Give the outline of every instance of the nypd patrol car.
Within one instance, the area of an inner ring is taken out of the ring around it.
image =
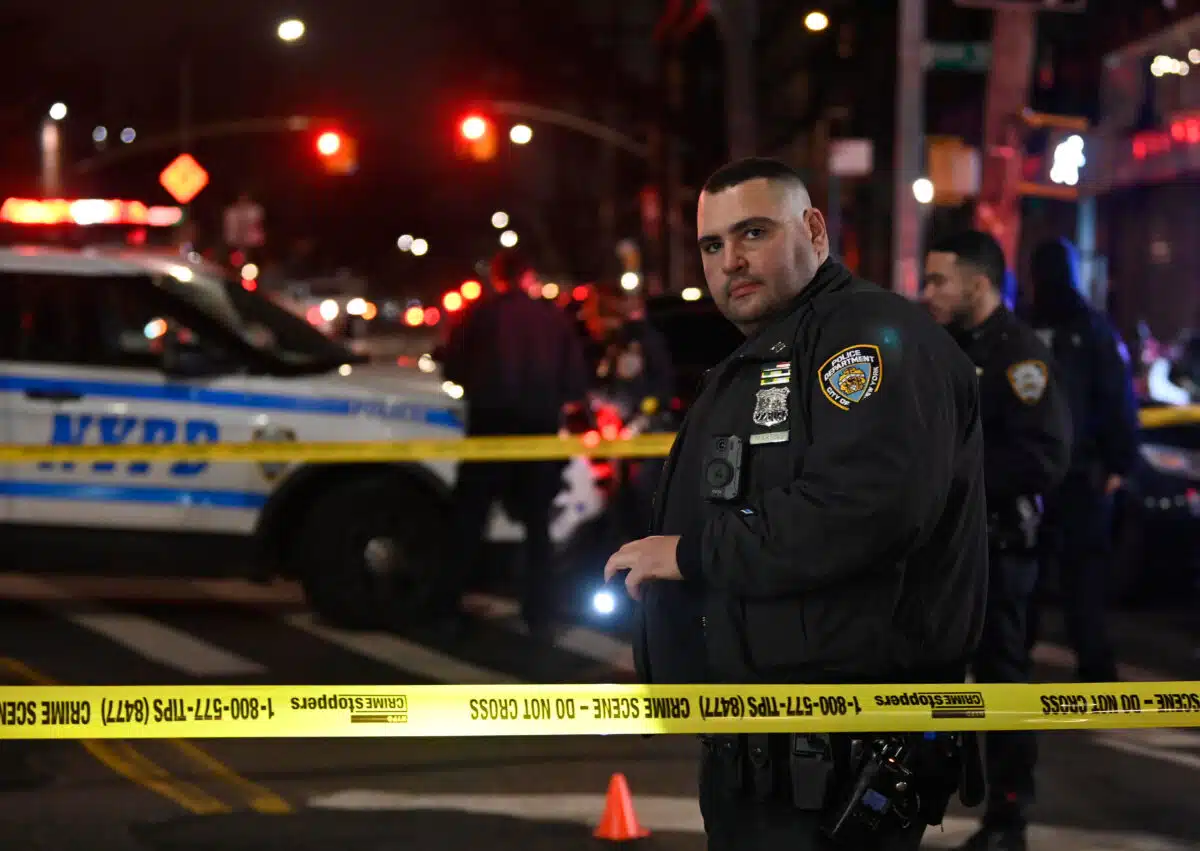
[[[459,437],[462,433],[462,391],[419,369],[371,364],[289,312],[210,267],[166,254],[123,248],[73,248],[0,246],[0,406],[0,443],[64,446],[271,441],[381,441]],[[138,573],[251,571],[259,577],[292,576],[302,583],[312,607],[330,621],[350,627],[395,625],[421,604],[444,557],[455,461],[308,465],[302,459],[282,465],[200,460],[12,463],[0,461],[0,543],[9,569],[31,571],[66,565],[73,570]],[[567,487],[567,526],[574,526],[589,509]],[[556,539],[571,534],[560,513]],[[518,537],[501,521],[495,537]]]

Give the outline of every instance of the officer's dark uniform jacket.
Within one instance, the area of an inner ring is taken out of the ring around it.
[[[953,339],[916,304],[864,281],[830,259],[782,317],[756,333],[708,374],[671,450],[656,501],[653,533],[683,535],[676,554],[684,582],[647,582],[634,639],[639,676],[646,682],[749,681],[782,682],[959,681],[981,632],[987,581],[987,551],[982,436],[975,368]],[[702,462],[709,444],[720,435],[738,435],[744,442],[741,496],[734,502],[708,502]]]
[[[981,324],[970,330],[957,332],[956,337],[978,369],[983,426],[987,504],[997,526],[1006,533],[1016,532],[1029,518],[1020,516],[1019,500],[1026,499],[1026,505],[1051,491],[1065,476],[1071,456],[1072,425],[1066,396],[1051,353],[1031,328],[1003,307],[999,307]]]
[[[582,341],[562,311],[542,299],[534,299],[518,289],[501,294],[492,295],[471,306],[440,352],[444,377],[464,387],[468,407],[467,428],[472,435],[528,433],[556,433],[564,404],[585,398],[589,380],[583,357]]]
[[[1078,291],[1075,254],[1067,243],[1056,241],[1039,246],[1032,259],[1032,275],[1034,282],[1033,327],[1048,340],[1067,391],[1074,429],[1071,471],[1095,478],[1109,474],[1128,476],[1138,461],[1138,414],[1130,368],[1122,356],[1118,336],[1104,315],[1089,306]]]

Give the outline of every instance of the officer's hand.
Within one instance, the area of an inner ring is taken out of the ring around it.
[[[621,570],[628,571],[625,581],[626,590],[634,600],[640,600],[640,586],[643,581],[651,579],[682,580],[676,561],[676,550],[680,536],[653,536],[627,543],[609,558],[604,570],[604,578],[607,583]]]

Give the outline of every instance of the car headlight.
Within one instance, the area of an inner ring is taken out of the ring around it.
[[[1151,468],[1160,473],[1167,475],[1183,477],[1193,480],[1200,480],[1200,452],[1161,445],[1147,444],[1140,447],[1141,456]]]

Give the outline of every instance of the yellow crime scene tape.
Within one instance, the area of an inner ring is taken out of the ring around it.
[[[667,455],[675,436],[671,433],[656,433],[615,440],[588,441],[579,436],[499,436],[393,441],[343,442],[270,442],[187,444],[51,445],[0,444],[0,462],[17,463],[123,461],[183,461],[353,463],[446,460],[483,461],[525,460],[563,460],[578,456],[609,457],[659,457]]]
[[[243,443],[80,445],[0,444],[0,463],[156,461],[356,463],[449,460],[474,461],[566,460],[573,457],[648,458],[668,455],[675,433],[653,433],[615,440],[589,440],[580,436],[500,436],[358,442],[309,442],[263,441]],[[1200,422],[1200,405],[1141,410],[1140,416],[1144,429]]]
[[[794,732],[908,732],[982,730],[1070,730],[1200,726],[1200,681],[1087,684],[777,685],[652,686],[615,684],[480,686],[0,686],[0,739],[75,739],[445,737],[558,736]]]

